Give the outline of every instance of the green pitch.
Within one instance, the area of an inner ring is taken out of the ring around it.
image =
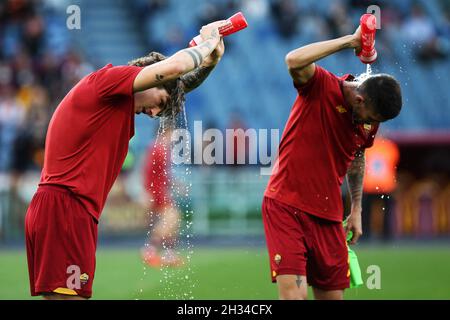
[[[189,267],[178,269],[156,270],[144,267],[140,261],[138,249],[99,249],[97,256],[97,269],[94,286],[94,299],[178,299],[194,297],[196,299],[277,299],[277,287],[269,282],[268,258],[264,248],[257,249],[195,248]],[[381,275],[381,289],[368,289],[366,285],[357,289],[347,290],[345,299],[450,299],[450,249],[443,247],[377,247],[355,246],[359,258],[365,284],[372,274],[365,273],[369,265],[376,265],[380,267]],[[0,254],[0,299],[30,299],[29,293],[25,251],[8,251],[2,250]]]

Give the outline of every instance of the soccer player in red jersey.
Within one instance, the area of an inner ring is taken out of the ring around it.
[[[359,27],[354,34],[331,40],[310,44],[292,51],[286,57],[286,62],[298,95],[292,109],[280,143],[278,158],[264,195],[262,207],[265,232],[269,255],[273,282],[277,282],[280,299],[307,299],[307,283],[313,287],[315,299],[343,299],[344,289],[349,287],[349,266],[345,231],[354,232],[350,243],[355,244],[362,234],[361,219],[361,207],[362,187],[365,166],[364,149],[371,146],[380,123],[396,117],[400,112],[402,104],[401,90],[398,82],[391,76],[384,74],[374,75],[361,82],[352,81],[353,77],[349,75],[338,77],[316,64],[319,60],[344,49],[354,48],[357,54],[361,49],[361,33]],[[351,212],[348,219],[347,231],[343,229],[343,206],[340,187],[346,177],[352,201]]]
[[[184,262],[183,260],[174,249],[178,243],[181,215],[172,198],[172,189],[175,185],[174,178],[171,173],[171,163],[170,159],[171,145],[171,136],[173,131],[169,128],[165,128],[158,136],[157,140],[149,146],[146,158],[143,172],[144,182],[144,186],[146,193],[145,202],[147,206],[150,205],[149,216],[149,224],[150,228],[148,240],[144,248],[141,249],[141,257],[146,264],[152,267],[172,267],[181,266]]]
[[[44,164],[38,189],[30,204],[26,215],[25,228],[26,243],[31,295],[42,295],[48,299],[82,299],[91,297],[95,268],[95,257],[97,238],[97,225],[108,194],[120,171],[127,154],[129,141],[134,134],[134,114],[144,113],[151,117],[162,116],[171,117],[181,110],[185,93],[199,86],[219,61],[225,50],[218,29],[225,22],[219,21],[203,27],[200,33],[204,41],[196,47],[182,50],[167,58],[157,53],[132,61],[129,66],[116,66],[108,65],[88,75],[72,88],[56,109],[50,122],[46,139]]]

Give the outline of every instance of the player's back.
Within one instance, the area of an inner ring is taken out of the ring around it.
[[[44,165],[42,172],[40,185],[55,184],[65,186],[77,195],[91,214],[98,219],[109,191],[119,172],[127,153],[129,139],[134,135],[134,109],[132,87],[132,83],[140,68],[130,67],[113,67],[109,65],[83,78],[66,96],[60,103],[52,117],[47,134]]]

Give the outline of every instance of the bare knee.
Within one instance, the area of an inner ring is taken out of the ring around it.
[[[307,285],[305,276],[293,275],[281,275],[277,277],[278,288],[279,290],[279,296],[280,300],[307,300]]]

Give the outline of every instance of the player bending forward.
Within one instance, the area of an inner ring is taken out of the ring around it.
[[[290,52],[286,57],[286,62],[298,95],[292,109],[280,143],[278,160],[265,192],[262,206],[265,231],[273,282],[278,282],[279,299],[307,299],[307,283],[313,287],[315,299],[343,299],[344,289],[349,287],[349,270],[345,231],[342,226],[343,208],[340,188],[346,176],[352,201],[347,231],[354,231],[351,243],[355,243],[362,234],[361,219],[361,206],[362,186],[365,163],[364,150],[372,145],[379,123],[395,118],[401,110],[402,101],[399,83],[391,76],[384,74],[375,75],[360,83],[351,81],[355,79],[350,75],[338,77],[317,65],[316,61],[344,49],[353,48],[359,53],[361,47],[361,36],[359,28],[354,34],[332,40],[310,44]]]
[[[129,66],[107,66],[83,78],[65,97],[56,110],[50,122],[46,139],[45,160],[38,189],[30,204],[26,215],[25,228],[31,295],[41,295],[49,299],[78,299],[91,297],[96,262],[95,258],[98,222],[108,194],[119,173],[127,153],[129,141],[134,134],[134,114],[144,113],[151,117],[162,116],[168,117],[176,115],[180,110],[184,101],[184,94],[200,85],[219,61],[225,50],[218,29],[224,22],[219,21],[203,27],[200,33],[204,41],[196,47],[179,51],[167,59],[162,54],[154,53],[131,62]]]

